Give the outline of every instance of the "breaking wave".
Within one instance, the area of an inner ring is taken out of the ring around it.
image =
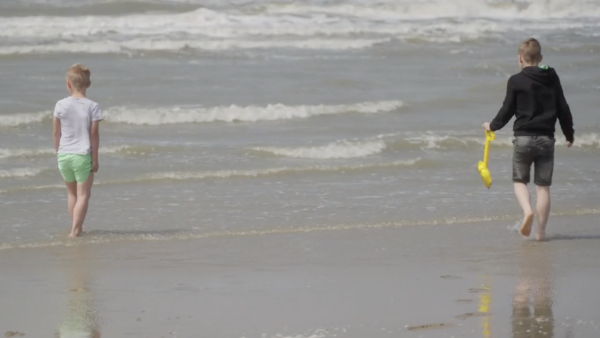
[[[272,104],[265,106],[222,106],[205,108],[201,107],[169,107],[147,108],[123,107],[111,107],[104,111],[105,121],[113,123],[123,123],[137,125],[161,125],[187,123],[232,122],[250,122],[298,119],[324,115],[332,115],[350,113],[371,114],[392,112],[405,106],[402,101],[378,101],[376,102],[366,102],[351,104],[329,105],[309,105],[289,106],[281,104]],[[4,115],[0,115],[0,127],[14,127],[50,121],[52,117],[51,112],[40,112],[38,113],[28,113]]]
[[[33,177],[39,175],[43,172],[50,170],[46,168],[15,168],[17,169],[0,170],[0,178],[3,179],[18,178],[22,178]]]
[[[439,42],[460,42],[464,40],[494,38],[507,32],[524,31],[532,32],[577,29],[584,34],[596,34],[600,23],[600,2],[584,0],[448,0],[414,1],[405,0],[370,2],[365,0],[282,2],[276,0],[264,1],[204,1],[200,2],[180,1],[176,4],[158,1],[138,1],[103,3],[89,2],[90,11],[81,8],[86,6],[78,2],[77,15],[58,15],[56,10],[30,11],[30,15],[5,16],[0,22],[1,55],[61,53],[126,53],[148,51],[186,52],[190,50],[211,51],[280,48],[316,50],[343,50],[372,48],[378,44],[395,40]],[[21,11],[16,10],[18,4],[3,10],[16,13],[28,11],[24,4]],[[51,8],[45,1],[43,8]]]
[[[242,107],[233,105],[209,108],[182,108],[178,107],[166,108],[136,108],[118,107],[107,109],[105,117],[106,121],[116,123],[124,123],[138,125],[158,125],[188,123],[227,122],[250,122],[283,120],[307,118],[316,116],[354,113],[369,114],[391,112],[403,107],[403,101],[380,101],[378,102],[366,102],[354,104],[332,105],[311,105],[289,106],[278,104],[263,106],[250,106]]]
[[[386,148],[386,143],[381,140],[368,141],[360,142],[341,141],[328,144],[324,146],[289,148],[267,147],[256,147],[251,149],[257,151],[286,157],[316,159],[344,159],[364,157],[380,153]]]
[[[141,145],[137,146],[114,146],[100,147],[99,153],[104,154],[113,154],[136,155],[144,155],[155,152],[176,151],[181,149],[176,147],[167,147],[147,145]],[[51,148],[40,148],[36,149],[32,148],[28,149],[26,148],[20,149],[0,148],[0,159],[7,158],[30,158],[50,156],[55,156],[55,151]]]

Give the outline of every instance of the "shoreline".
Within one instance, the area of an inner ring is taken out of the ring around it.
[[[84,244],[91,245],[97,244],[151,242],[188,241],[218,238],[287,235],[303,233],[310,233],[350,231],[407,227],[453,226],[469,226],[480,223],[487,224],[501,224],[508,232],[517,233],[522,219],[520,216],[506,216],[460,217],[450,217],[428,220],[408,220],[392,222],[335,224],[291,227],[275,227],[255,228],[248,230],[219,230],[205,231],[184,229],[154,230],[110,230],[96,229],[86,230],[93,226],[88,225],[84,230],[83,236],[74,239],[56,234],[47,240],[23,242],[10,242],[0,243],[0,252],[9,250],[55,248],[68,247]],[[570,236],[570,235],[553,234],[552,225],[557,218],[557,223],[562,223],[573,217],[593,218],[600,213],[600,209],[592,208],[574,209],[568,209],[550,213],[548,242]],[[533,240],[536,232],[536,221],[534,218],[531,236],[524,240]]]

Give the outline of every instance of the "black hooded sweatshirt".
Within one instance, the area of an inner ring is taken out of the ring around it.
[[[495,131],[503,128],[514,115],[516,119],[513,126],[514,136],[545,136],[554,137],[556,122],[558,118],[563,133],[568,142],[573,142],[574,132],[571,112],[563,92],[559,77],[553,68],[546,66],[527,66],[521,72],[510,77],[507,84],[506,96],[502,107],[490,124],[491,130]]]

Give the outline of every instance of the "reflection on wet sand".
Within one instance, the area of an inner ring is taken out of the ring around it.
[[[519,269],[518,283],[513,296],[513,307],[512,324],[513,338],[526,338],[541,337],[550,338],[554,337],[554,321],[552,309],[553,302],[552,298],[553,294],[551,258],[548,255],[547,245],[540,245],[529,242],[523,242],[521,250],[521,263]]]
[[[490,318],[489,313],[490,309],[491,299],[491,289],[488,287],[488,291],[484,292],[479,296],[480,300],[479,313],[484,314],[483,321],[483,329],[484,337],[487,338],[491,337]],[[488,280],[487,285],[492,285]]]
[[[56,336],[60,338],[101,338],[99,326],[98,313],[95,305],[91,287],[90,272],[92,263],[88,258],[87,247],[84,243],[68,248],[72,251],[69,256],[69,266],[68,277],[69,285],[67,294],[68,298],[65,311],[62,322],[60,323],[59,330]]]

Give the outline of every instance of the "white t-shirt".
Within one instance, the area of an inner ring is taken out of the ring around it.
[[[91,153],[91,128],[92,122],[103,120],[101,109],[97,103],[86,98],[78,98],[68,97],[57,102],[54,112],[54,116],[60,120],[61,126],[61,138],[58,153],[67,154],[79,154],[86,155]]]

